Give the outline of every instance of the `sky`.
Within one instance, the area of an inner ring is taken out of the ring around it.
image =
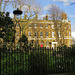
[[[42,17],[43,18],[48,12],[48,11],[50,4],[56,4],[59,8],[60,6],[60,9],[64,11],[64,13],[65,11],[68,17],[68,20],[72,21],[71,22],[71,27],[72,33],[72,37],[75,38],[75,4],[72,3],[75,3],[75,0],[37,0],[35,1],[39,1],[40,4],[42,8],[42,13],[39,14],[40,19]],[[7,10],[8,9],[8,7],[11,12],[10,16],[13,17],[12,13],[13,11],[11,6],[12,5],[8,6]]]

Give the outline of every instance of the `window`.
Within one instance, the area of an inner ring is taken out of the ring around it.
[[[41,23],[40,28],[43,28],[43,25]]]
[[[54,32],[52,32],[52,37],[54,37]]]
[[[16,36],[19,36],[20,32],[18,31],[16,31]]]
[[[58,28],[60,28],[60,25],[58,25]]]
[[[31,31],[28,32],[29,37],[31,37]]]
[[[48,37],[48,32],[46,32],[46,37]]]
[[[17,40],[21,37],[18,36],[16,36],[16,40]]]
[[[71,45],[71,41],[69,41],[69,45]]]
[[[52,25],[52,29],[54,29],[54,25]]]
[[[16,40],[18,40],[17,37]]]
[[[20,32],[18,31],[16,31],[16,34],[20,34]]]
[[[46,24],[46,28],[48,28],[48,24]]]
[[[33,36],[37,36],[37,31],[35,31],[35,35]]]
[[[37,42],[37,41],[34,42],[35,44],[36,47],[38,43]]]
[[[59,38],[60,36],[60,32],[58,32]]]
[[[68,25],[69,30],[70,29],[70,25]]]
[[[17,23],[16,28],[19,28],[19,25]]]
[[[34,28],[37,28],[37,24],[34,24]]]
[[[69,31],[69,36],[70,38],[71,34]]]
[[[50,45],[49,44],[48,40],[47,42],[46,40],[46,46]]]
[[[29,24],[29,28],[31,28],[31,24]]]
[[[16,36],[19,36],[19,34],[16,34]]]
[[[41,38],[43,35],[43,33],[41,31],[40,34]]]

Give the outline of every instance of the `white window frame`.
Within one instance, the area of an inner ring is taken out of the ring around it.
[[[70,38],[71,34],[69,31],[69,36]]]
[[[37,24],[34,24],[34,28],[37,28]]]
[[[20,32],[18,31],[16,31],[16,34],[20,34]]]
[[[31,37],[31,31],[29,31],[28,34],[29,37]]]
[[[49,46],[49,41],[46,41],[46,46]]]
[[[16,28],[19,28],[19,25],[17,23]]]
[[[60,34],[60,32],[58,32],[59,37],[61,37]]]
[[[40,28],[43,28],[43,25],[41,23]]]
[[[54,37],[54,32],[52,32],[52,37]]]
[[[17,36],[16,35],[16,39],[19,39],[21,37]]]
[[[31,28],[31,24],[29,24],[29,28]]]
[[[47,31],[46,33],[46,37],[48,37],[49,36]]]
[[[37,35],[37,31],[35,31],[36,37]]]
[[[36,47],[38,43],[37,42],[37,41],[34,42],[35,44]]]
[[[71,45],[71,41],[69,41],[69,45]]]
[[[54,29],[54,25],[52,25],[52,29]]]
[[[60,28],[60,25],[58,25],[58,28]]]
[[[70,25],[68,25],[69,30],[70,29]]]
[[[48,24],[46,24],[46,29],[48,29]]]
[[[43,37],[43,32],[40,32],[40,37]],[[42,33],[42,34],[41,34]],[[41,36],[42,35],[42,36]]]

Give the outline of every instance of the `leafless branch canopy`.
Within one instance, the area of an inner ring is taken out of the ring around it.
[[[51,4],[48,11],[51,16],[50,18],[53,20],[58,20],[62,18],[61,14],[62,16],[62,11],[57,5],[53,4]]]
[[[9,6],[8,8],[9,4],[11,8],[12,7],[13,7],[13,10],[17,8],[18,8],[24,12],[25,13],[29,13],[30,15],[34,13],[39,13],[39,12],[41,8],[41,6],[39,2],[34,0],[0,0],[0,5],[1,3],[2,9],[0,10],[4,11],[9,10]],[[11,5],[12,5],[12,6],[11,6]]]

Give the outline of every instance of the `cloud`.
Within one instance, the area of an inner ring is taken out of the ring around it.
[[[73,32],[75,32],[75,26],[71,26],[72,33]]]
[[[75,26],[71,26],[71,34],[74,39],[75,37]]]
[[[14,14],[12,13],[11,12],[9,16],[12,18],[14,18]]]
[[[54,0],[52,1],[57,1],[68,2],[70,0]]]
[[[47,16],[45,15],[39,15],[40,18],[43,17]]]
[[[65,5],[66,6],[70,5],[71,4],[67,2],[63,4]]]
[[[49,4],[42,9],[46,10],[49,10],[50,6],[50,4]]]
[[[73,39],[74,37],[75,39],[75,32],[73,32],[71,34]]]
[[[75,2],[75,0],[54,0],[52,1],[57,1],[68,2]]]
[[[38,15],[38,19],[43,19],[43,17],[47,16],[45,15]]]
[[[75,5],[74,1],[75,3],[75,0],[52,0],[54,1],[63,2],[65,6],[69,5],[74,3]]]
[[[47,10],[48,10],[52,8],[52,6],[57,7],[59,7],[55,4],[49,4],[42,9]]]
[[[39,19],[44,19],[42,18],[47,16],[45,15],[38,15]],[[51,17],[50,13],[49,15],[48,13],[48,17]]]
[[[75,17],[75,15],[66,14],[70,17]]]

